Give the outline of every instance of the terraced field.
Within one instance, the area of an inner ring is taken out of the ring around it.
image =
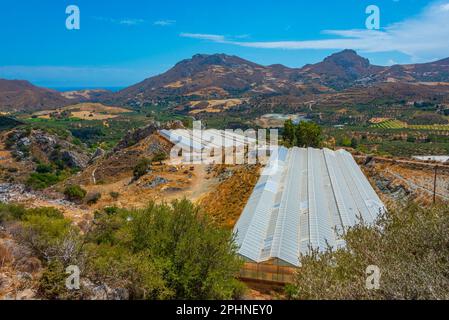
[[[384,121],[383,122],[372,125],[372,127],[384,129],[401,129],[406,128],[408,127],[407,123],[398,120],[392,119]]]
[[[433,124],[435,125],[408,125],[407,128],[419,130],[438,130],[445,131],[449,130],[449,124],[445,125],[437,124]]]
[[[398,120],[392,119],[391,119],[383,122],[372,125],[372,127],[376,128],[385,129],[405,129],[403,128],[418,130],[425,130],[429,131],[430,130],[449,131],[449,124],[444,124],[422,125],[410,125],[404,122]]]

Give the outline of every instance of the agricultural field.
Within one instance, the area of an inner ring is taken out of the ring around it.
[[[165,122],[171,120],[179,120],[184,122],[188,127],[192,119],[188,116],[177,114],[163,105],[156,105],[146,106],[132,110],[120,107],[115,107],[94,103],[84,103],[53,110],[46,110],[33,113],[23,113],[15,116],[19,121],[36,129],[42,129],[63,135],[69,132],[76,138],[87,145],[93,152],[98,146],[107,151],[114,147],[118,141],[120,141],[127,132],[136,128],[142,127],[153,121]]]
[[[227,110],[240,105],[243,103],[243,99],[222,99],[220,100],[215,100],[197,101],[193,101],[189,103],[190,111],[189,113],[193,115],[204,112],[211,113],[219,113],[223,111],[223,110]]]
[[[445,125],[437,124],[433,124],[435,125],[408,125],[409,130],[410,129],[421,130],[434,130],[449,131],[449,124]]]
[[[54,132],[63,134],[68,131],[76,138],[87,145],[90,148],[94,150],[98,147],[108,150],[115,146],[116,143],[130,130],[137,127],[143,126],[150,121],[150,119],[137,113],[129,113],[131,114],[121,115],[113,118],[105,119],[92,119],[70,118],[29,118],[22,121],[34,128],[49,130]]]
[[[352,148],[363,153],[384,156],[403,157],[408,158],[417,155],[449,155],[449,131],[445,130],[428,130],[422,129],[418,130],[410,127],[399,128],[399,124],[389,126],[391,127],[363,126],[346,126],[341,128],[329,127],[324,128],[325,137],[324,141],[327,146],[332,148],[337,147],[341,147]]]
[[[408,124],[405,122],[399,120],[393,119],[389,119],[382,122],[373,124],[372,126],[373,128],[386,129],[403,129],[405,128],[415,130],[425,130],[430,131],[434,130],[443,131],[449,131],[449,124],[443,124],[421,125],[416,125]]]
[[[371,126],[375,128],[386,129],[400,129],[407,128],[407,123],[398,120],[392,119],[391,119],[378,123],[374,124]]]
[[[82,103],[74,105],[65,107],[54,110],[46,110],[37,112],[31,115],[32,118],[46,119],[57,118],[67,118],[89,120],[91,121],[96,120],[103,120],[112,119],[124,114],[133,112],[131,110],[119,107],[106,106],[102,104],[96,103]]]

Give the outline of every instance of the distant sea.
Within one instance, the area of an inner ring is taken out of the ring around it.
[[[85,90],[100,90],[98,89],[104,90],[108,90],[114,92],[120,91],[121,90],[125,88],[126,87],[97,87],[94,86],[90,87],[50,87],[51,89],[62,92],[74,91]]]

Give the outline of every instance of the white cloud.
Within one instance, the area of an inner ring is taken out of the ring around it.
[[[206,40],[233,45],[245,47],[268,49],[285,49],[289,50],[312,49],[353,49],[366,52],[400,52],[409,56],[415,61],[437,57],[442,58],[449,56],[449,0],[435,2],[425,8],[421,14],[387,26],[383,29],[378,31],[364,29],[342,30],[324,30],[323,34],[330,36],[329,39],[302,41],[262,41],[258,42],[242,41],[235,41],[222,35],[182,33],[181,36]]]
[[[198,39],[214,41],[215,42],[228,42],[225,37],[226,36],[220,35],[208,34],[204,34],[186,33],[181,33],[180,36],[182,37]]]
[[[391,66],[399,64],[393,59],[389,59],[387,62],[387,65]]]
[[[96,20],[110,23],[123,25],[132,26],[133,26],[145,23],[146,22],[144,19],[132,18],[122,18],[118,19],[105,17],[101,17],[95,16],[97,17],[92,17]]]
[[[161,26],[163,27],[167,26],[171,26],[175,24],[176,22],[176,20],[157,20],[159,21],[155,21],[153,24],[157,26]]]
[[[440,8],[441,8],[442,11],[449,11],[449,3],[447,4],[442,4]]]
[[[141,19],[123,19],[119,21],[120,24],[129,25],[136,25],[141,24],[145,22],[145,20]]]

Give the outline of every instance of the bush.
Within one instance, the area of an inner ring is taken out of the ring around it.
[[[26,219],[27,216],[31,215],[44,216],[49,218],[58,219],[64,219],[64,216],[62,212],[55,208],[49,207],[39,207],[41,208],[36,208],[28,209],[23,217]]]
[[[106,214],[110,215],[114,215],[117,214],[120,209],[117,207],[113,206],[111,207],[107,207],[103,208],[103,210]]]
[[[141,159],[140,159],[133,171],[134,179],[136,180],[143,176],[149,172],[151,168],[151,162],[149,159],[145,158]]]
[[[414,204],[410,204],[404,208],[393,211],[382,216],[374,226],[360,224],[350,229],[343,237],[346,243],[346,248],[334,251],[329,249],[324,252],[313,251],[311,255],[303,257],[301,261],[302,266],[298,271],[294,284],[288,288],[289,298],[304,299],[402,299],[406,300],[425,299],[449,299],[449,253],[447,249],[449,245],[449,207],[446,205],[424,208]],[[369,265],[379,266],[381,273],[380,290],[368,290],[365,285],[367,276],[365,272]]]
[[[352,142],[350,138],[348,137],[342,137],[341,140],[338,141],[338,145],[345,147],[351,147]]]
[[[6,221],[13,220],[20,220],[24,217],[26,213],[26,209],[22,206],[18,205],[6,204],[0,203],[0,224]]]
[[[150,203],[148,207],[142,210],[128,210],[108,207],[104,212],[96,212],[92,229],[84,234],[57,210],[50,208],[41,208],[26,210],[20,207],[0,205],[0,212],[7,212],[8,217],[16,216],[20,218],[17,234],[18,241],[32,250],[34,254],[47,264],[38,284],[38,292],[43,299],[77,299],[87,297],[84,290],[72,292],[65,289],[65,266],[76,265],[80,267],[83,277],[98,285],[108,285],[112,290],[126,292],[123,296],[133,299],[230,299],[239,297],[243,294],[244,286],[234,278],[239,272],[242,262],[238,256],[232,232],[218,227],[202,214],[199,208],[187,200],[174,201],[171,205]]]
[[[241,264],[231,231],[218,228],[205,216],[200,212],[198,207],[186,200],[172,202],[172,206],[164,204],[159,206],[152,202],[145,210],[119,210],[115,215],[101,214],[96,216],[94,229],[89,236],[91,242],[98,245],[91,250],[105,253],[115,250],[116,257],[108,263],[102,263],[107,271],[107,266],[113,263],[122,263],[114,268],[119,271],[128,269],[124,266],[132,260],[132,270],[138,270],[132,273],[120,272],[122,281],[133,285],[131,292],[138,295],[133,298],[145,298],[139,292],[153,292],[145,297],[151,297],[181,299],[230,299],[240,295],[243,289],[235,278],[240,269]],[[150,285],[158,289],[154,291],[144,289],[145,283],[141,283],[133,277],[151,280]],[[100,261],[98,257],[92,260]]]
[[[113,200],[117,200],[120,196],[120,193],[116,192],[110,192],[110,195]]]
[[[81,186],[76,185],[72,185],[65,188],[64,193],[68,200],[73,201],[80,201],[84,199],[87,193],[88,192],[80,187]]]
[[[51,165],[45,164],[38,164],[37,169],[36,167],[36,172],[39,173],[43,174],[48,173],[52,173],[53,171],[53,169]]]
[[[52,299],[68,300],[71,299],[80,299],[84,293],[83,290],[68,290],[66,287],[66,281],[68,274],[66,274],[64,265],[60,260],[55,259],[50,262],[45,269],[40,278],[38,284],[38,293],[42,298],[51,300]]]
[[[106,283],[112,288],[126,288],[131,299],[164,299],[169,297],[173,294],[167,288],[162,276],[163,269],[152,261],[150,262],[145,252],[137,253],[133,253],[125,247],[119,246],[112,246],[105,244],[95,245],[90,243],[87,247],[90,259],[87,267],[87,271],[94,282]]]
[[[37,210],[29,210],[22,219],[20,231],[18,235],[21,242],[31,248],[38,257],[43,260],[49,262],[55,259],[60,260],[64,265],[75,264],[81,251],[81,236],[78,228],[72,225],[71,221],[63,217],[61,213],[54,209],[50,208],[41,208]]]
[[[321,127],[314,123],[310,122],[303,121],[296,125],[291,120],[287,120],[284,124],[284,128],[283,135],[284,143],[289,147],[293,146],[304,147],[312,147],[316,148],[320,147],[322,139],[322,131]]]
[[[60,299],[68,291],[65,285],[65,281],[67,277],[63,264],[57,260],[52,260],[47,267],[39,280],[38,287],[38,291],[39,295],[46,299]]]
[[[31,173],[26,183],[27,186],[33,188],[31,189],[40,190],[45,189],[51,186],[60,182],[61,178],[58,176],[52,173],[39,173],[35,172],[37,173]]]
[[[86,198],[86,202],[88,205],[92,205],[97,203],[101,198],[102,197],[101,193],[96,192],[98,193],[89,194]]]
[[[158,153],[152,158],[152,162],[159,162],[161,165],[163,161],[167,160],[168,157],[167,156],[165,153]]]

